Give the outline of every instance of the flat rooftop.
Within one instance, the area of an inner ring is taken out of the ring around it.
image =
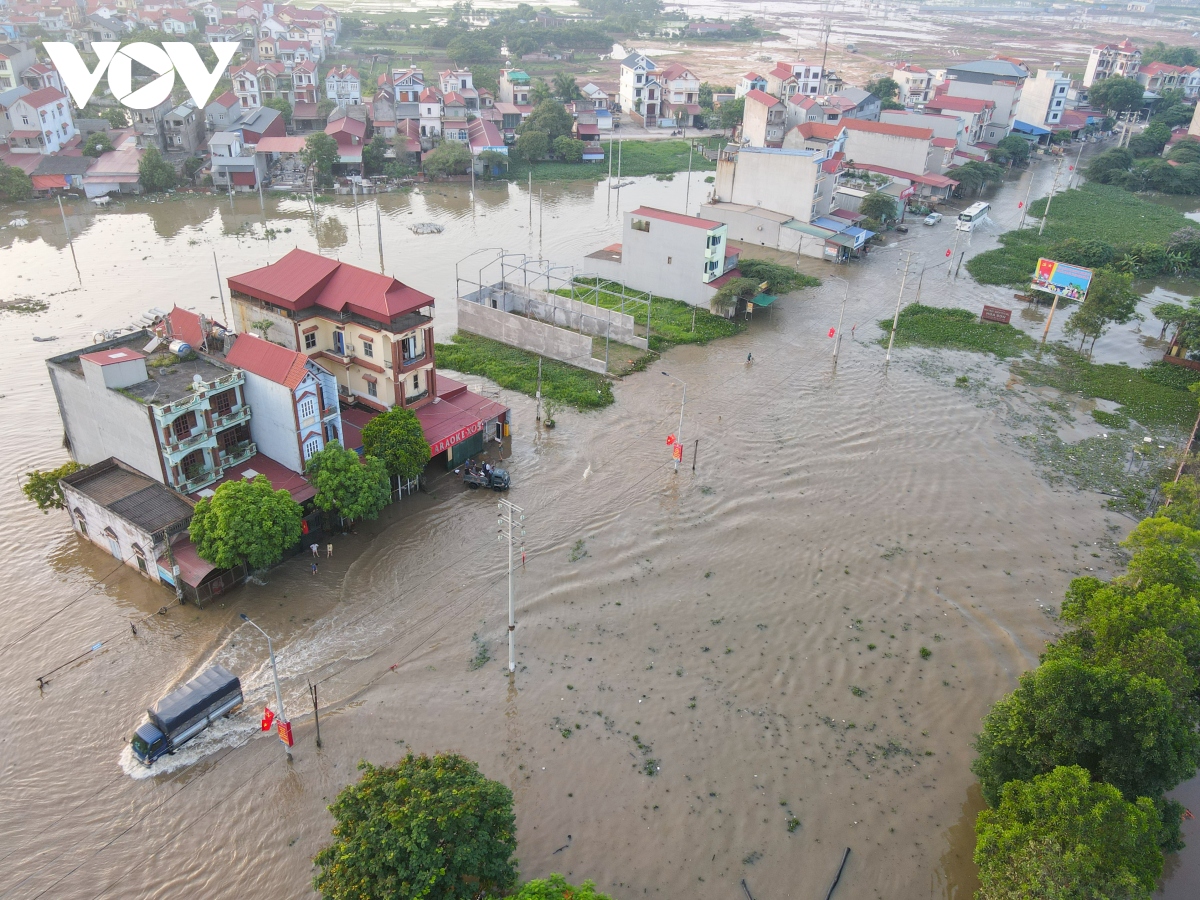
[[[174,356],[164,343],[154,351],[148,353],[144,350],[155,336],[146,331],[140,331],[113,342],[108,342],[101,348],[105,351],[127,350],[146,357],[148,380],[120,389],[123,393],[148,405],[163,406],[192,395],[195,375],[199,377],[207,384],[236,371],[231,367],[220,365],[200,356],[166,364]],[[80,356],[91,354],[94,348],[88,347],[78,352],[49,360],[79,377],[84,377]]]

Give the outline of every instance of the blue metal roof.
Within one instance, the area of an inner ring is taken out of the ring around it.
[[[1042,136],[1051,134],[1050,130],[1026,123],[1019,120],[1015,120],[1012,130],[1035,136]]]

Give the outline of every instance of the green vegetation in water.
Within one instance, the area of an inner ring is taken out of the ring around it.
[[[1145,514],[1156,484],[1170,469],[1172,458],[1168,451],[1157,451],[1157,445],[1145,445],[1139,437],[1110,435],[1106,438],[1097,436],[1070,443],[1064,441],[1051,431],[1022,436],[1019,440],[1030,452],[1043,477],[1052,485],[1068,484],[1078,490],[1093,491],[1108,496],[1107,506],[1116,511]]]
[[[537,389],[539,356],[474,334],[457,332],[448,343],[434,345],[440,365],[456,371],[486,377],[503,387],[534,397]],[[571,406],[582,411],[602,408],[614,403],[611,383],[601,375],[548,359],[542,359],[542,395],[545,399]]]
[[[685,140],[649,141],[621,141],[620,164],[621,178],[654,175],[669,175],[680,172],[686,173],[689,165],[689,142]],[[533,181],[603,180],[609,176],[608,154],[611,146],[613,179],[617,177],[617,144],[604,141],[602,145],[605,155],[603,160],[575,163],[549,161],[529,162],[512,158],[504,178],[520,182],[528,179],[532,170]],[[717,165],[699,152],[691,152],[692,171],[714,171]]]
[[[655,296],[651,301],[648,293],[625,288],[623,296],[620,283],[594,279],[579,279],[573,298],[585,303],[625,312],[633,317],[644,330],[646,322],[647,303],[650,303],[650,349],[659,352],[673,345],[686,343],[703,344],[739,333],[745,326],[677,300]],[[572,297],[570,288],[562,288],[555,292],[563,296]]]
[[[470,669],[474,671],[480,669],[490,661],[490,652],[486,643],[476,633],[472,635],[472,640],[476,647],[476,652],[470,663]]]
[[[1197,408],[1196,396],[1187,389],[1187,384],[1196,381],[1196,372],[1160,362],[1138,369],[1123,365],[1093,363],[1084,356],[1062,345],[1055,345],[1050,348],[1050,357],[1017,361],[1012,370],[1029,384],[1051,386],[1065,393],[1079,394],[1086,398],[1098,398],[1120,404],[1123,415],[1149,428],[1172,426],[1190,428],[1196,416]]]
[[[1002,358],[1018,356],[1035,348],[1036,342],[1025,333],[1011,325],[979,321],[979,315],[963,309],[943,309],[917,304],[910,304],[901,310],[895,340],[897,345],[918,345],[992,353]],[[883,332],[879,343],[887,345],[892,322],[884,320],[878,323]]]
[[[584,539],[578,539],[572,548],[569,555],[569,562],[575,562],[588,555]]]
[[[35,314],[47,311],[50,305],[44,300],[30,297],[19,297],[8,301],[0,301],[0,312],[13,312],[19,314]]]
[[[1117,429],[1124,429],[1129,427],[1131,419],[1119,413],[1111,413],[1101,410],[1093,410],[1091,414],[1094,420],[1099,424],[1106,427]]]
[[[1157,257],[1175,232],[1195,224],[1173,208],[1135,196],[1115,186],[1087,183],[1080,188],[1056,194],[1044,232],[1040,236],[1035,228],[1010,231],[999,236],[1001,247],[977,255],[966,262],[968,271],[979,283],[1020,287],[1027,286],[1036,268],[1038,258],[1044,256],[1091,267],[1110,263],[1119,270],[1145,274],[1159,274],[1144,270],[1150,261],[1147,257]],[[1085,258],[1061,258],[1073,254],[1061,252],[1066,242],[1107,245],[1110,259],[1107,263]],[[1030,204],[1029,214],[1036,218],[1045,211],[1046,197]]]

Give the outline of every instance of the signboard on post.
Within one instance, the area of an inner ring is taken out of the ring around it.
[[[1031,289],[1072,300],[1082,301],[1085,297],[1092,278],[1092,270],[1047,259],[1041,257],[1031,284]]]
[[[291,721],[284,722],[282,721],[277,724],[277,732],[281,741],[289,748],[294,746],[294,742]]]
[[[985,305],[981,314],[981,321],[993,322],[1003,324],[1009,324],[1011,319],[1012,312],[1011,310]]]

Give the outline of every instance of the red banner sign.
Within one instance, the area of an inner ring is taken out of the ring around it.
[[[985,305],[981,315],[981,321],[993,322],[1003,324],[1009,324],[1012,314],[1011,310]]]
[[[435,455],[476,434],[483,430],[483,424],[482,420],[476,420],[474,423],[461,429],[437,442],[430,447],[431,455]]]
[[[677,461],[681,461],[683,456],[683,449],[682,444],[676,444],[674,446],[672,452],[673,458]]]
[[[291,723],[281,721],[277,727],[277,732],[281,741],[289,747],[294,746],[294,743]]]

